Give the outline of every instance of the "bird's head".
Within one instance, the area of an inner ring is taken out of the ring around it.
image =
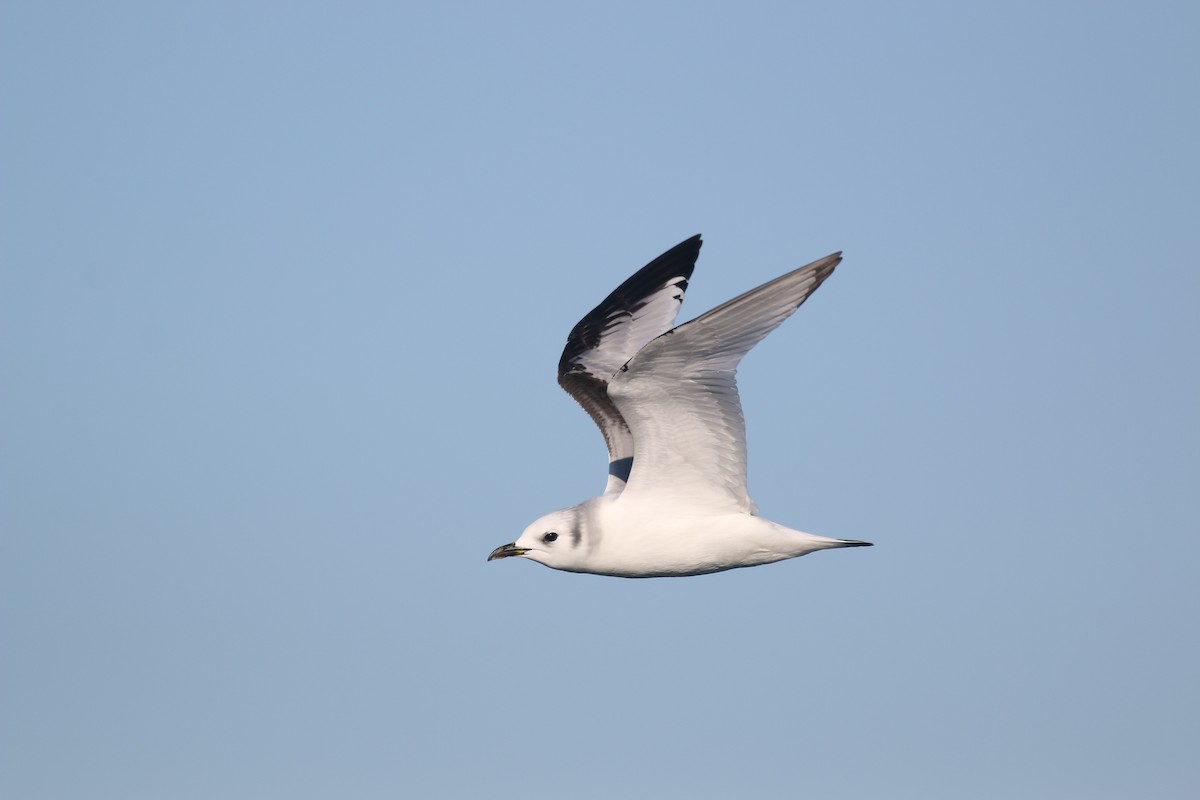
[[[496,548],[488,557],[489,561],[502,558],[517,556],[529,559],[553,568],[570,571],[579,571],[586,557],[586,545],[579,507],[573,507],[544,515],[527,527],[516,541]]]

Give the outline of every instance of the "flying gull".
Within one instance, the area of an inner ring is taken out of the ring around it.
[[[666,251],[626,280],[572,329],[558,366],[558,382],[592,417],[605,439],[610,460],[605,493],[572,507],[547,514],[528,526],[516,541],[494,549],[487,560],[520,556],[559,570],[625,577],[689,576],[774,562],[829,548],[869,546],[869,542],[821,537],[791,529],[762,518],[747,492],[745,427],[735,379],[736,367],[748,351],[785,320],[823,283],[842,258],[838,252],[773,280],[677,327],[673,326],[702,244],[699,234]]]

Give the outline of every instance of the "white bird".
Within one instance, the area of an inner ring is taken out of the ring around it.
[[[528,526],[516,541],[494,549],[487,560],[520,556],[559,570],[625,577],[687,576],[758,565],[801,556],[822,549],[869,546],[869,542],[824,537],[793,530],[760,517],[747,491],[745,427],[735,379],[736,367],[747,352],[787,318],[823,283],[842,258],[838,252],[780,277],[723,304],[692,321],[672,328],[702,244],[698,234],[659,256],[624,282],[572,329],[558,365],[558,382],[591,416],[604,436],[609,452],[609,475],[605,493],[572,507],[546,514]]]

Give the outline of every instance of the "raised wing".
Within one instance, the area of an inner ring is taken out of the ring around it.
[[[644,346],[610,383],[609,394],[633,435],[636,460],[620,502],[651,494],[671,494],[699,507],[755,512],[746,487],[745,425],[735,380],[736,368],[745,354],[790,315],[821,285],[841,260],[841,253],[836,253],[758,287],[661,336]]]
[[[621,491],[629,475],[634,453],[633,440],[629,427],[608,395],[609,382],[615,373],[647,343],[672,328],[701,247],[701,236],[696,235],[665,252],[635,273],[578,322],[570,333],[558,366],[558,382],[590,415],[603,434],[609,453],[609,478],[605,493]]]

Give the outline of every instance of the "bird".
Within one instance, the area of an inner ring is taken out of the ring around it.
[[[761,517],[747,490],[745,424],[736,382],[736,368],[749,350],[789,317],[833,272],[843,256],[839,251],[781,276],[724,303],[685,324],[674,325],[702,245],[699,233],[666,251],[624,281],[572,328],[558,365],[558,383],[588,413],[603,435],[608,451],[608,474],[604,494],[537,518],[515,541],[493,549],[487,561],[519,557],[562,571],[631,578],[692,576],[790,559],[823,549],[870,546],[871,542],[820,536],[789,528]]]

